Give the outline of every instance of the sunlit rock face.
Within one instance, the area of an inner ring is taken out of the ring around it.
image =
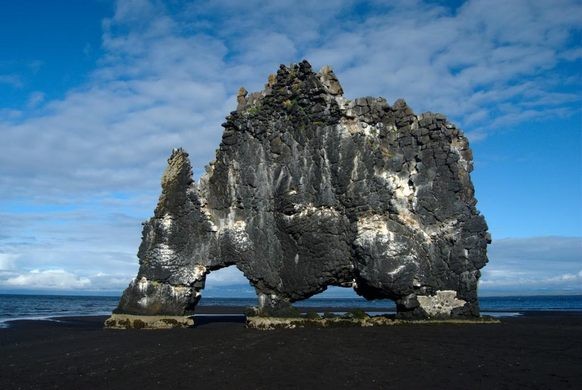
[[[486,249],[489,239],[486,223],[475,207],[474,189],[469,176],[472,169],[472,153],[462,132],[442,115],[429,113],[416,115],[402,99],[390,106],[384,98],[369,97],[347,100],[332,70],[327,66],[317,73],[305,62],[288,67],[282,66],[261,92],[249,94],[241,87],[238,98],[238,108],[227,117],[220,147],[198,183],[193,180],[187,153],[181,149],[173,151],[162,180],[162,193],[153,218],[144,224],[143,239],[139,252],[140,271],[124,294],[115,313],[143,315],[182,315],[192,312],[200,296],[207,273],[234,264],[241,270],[255,288],[261,305],[266,308],[281,307],[321,292],[331,285],[349,287],[368,299],[390,298],[396,301],[399,315],[406,317],[478,316],[477,283],[481,269],[487,262]]]

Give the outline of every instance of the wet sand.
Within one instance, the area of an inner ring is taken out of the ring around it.
[[[503,318],[501,324],[440,325],[412,325],[372,328],[302,329],[265,331],[245,329],[241,308],[213,308],[201,309],[195,329],[155,330],[103,330],[102,324],[106,317],[61,318],[56,321],[13,321],[7,329],[0,329],[0,389],[123,389],[128,388],[157,389],[309,389],[334,388],[384,389],[395,388],[465,389],[581,389],[582,382],[582,313],[560,313],[536,312],[513,318]]]

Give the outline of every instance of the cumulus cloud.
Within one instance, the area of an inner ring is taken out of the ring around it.
[[[22,86],[22,81],[19,75],[11,74],[0,74],[0,84],[4,84],[14,88],[18,88]]]
[[[210,272],[207,276],[206,283],[206,288],[219,288],[224,286],[233,285],[247,285],[249,284],[248,280],[240,270],[234,266],[231,266],[215,271]]]
[[[135,275],[138,265],[136,254],[139,243],[141,224],[154,207],[155,197],[131,197],[123,199],[107,197],[86,199],[73,206],[65,204],[59,206],[51,205],[35,205],[8,204],[14,211],[0,213],[0,262],[0,277],[0,286],[10,286],[4,281],[31,270],[62,269],[91,280],[87,288],[98,290],[114,290],[121,291]]]
[[[35,269],[26,273],[11,277],[3,282],[4,286],[31,289],[81,289],[89,287],[91,285],[91,281],[87,278],[78,276],[70,272],[61,269],[49,270],[41,270]]]
[[[94,191],[154,190],[168,153],[175,145],[188,148],[198,175],[220,141],[222,119],[234,106],[234,94],[240,85],[259,90],[278,64],[309,58],[316,67],[333,64],[349,96],[382,95],[393,101],[404,96],[419,112],[429,109],[449,113],[478,139],[485,137],[492,128],[533,120],[546,115],[567,116],[580,107],[579,81],[570,80],[571,90],[556,91],[568,83],[560,72],[551,71],[564,61],[579,58],[570,43],[582,14],[582,6],[575,1],[561,0],[559,4],[544,2],[468,1],[456,10],[427,1],[356,4],[351,1],[310,2],[224,1],[174,5],[171,14],[162,2],[117,1],[114,15],[103,22],[103,56],[88,82],[70,91],[63,99],[43,102],[41,91],[34,93],[21,115],[5,114],[0,117],[0,131],[5,139],[0,156],[0,197],[60,197],[65,193],[85,194]]]
[[[115,272],[117,273],[109,273],[99,272],[99,273],[92,275],[87,276],[91,283],[91,289],[94,291],[119,292],[123,291],[129,284],[135,274],[131,275],[127,273]]]
[[[17,257],[15,254],[0,253],[0,271],[7,271],[11,270],[15,268],[15,261]]]
[[[489,263],[482,271],[483,276],[480,282],[481,292],[486,293],[498,293],[502,292],[511,293],[522,292],[535,293],[543,293],[547,291],[567,293],[582,293],[582,237],[533,237],[531,238],[518,238],[497,240],[492,243],[489,250]]]
[[[562,282],[573,282],[582,283],[582,270],[575,274],[567,273],[554,277],[548,278],[548,281],[553,282],[561,283]]]
[[[121,273],[107,274],[102,272],[94,273],[88,273],[83,270],[70,271],[63,269],[34,269],[27,271],[13,269],[10,271],[4,271],[0,270],[0,290],[24,290],[28,291],[43,290],[56,290],[60,291],[75,290],[110,293],[114,292],[118,293],[127,287],[133,275]]]
[[[510,125],[550,114],[570,114],[576,111],[581,97],[574,91],[563,96],[571,103],[557,103],[562,110],[549,111],[542,101],[553,101],[556,84],[566,81],[559,74],[546,72],[556,66],[562,52],[569,51],[569,43],[576,24],[572,15],[582,16],[580,4],[564,2],[559,6],[545,2],[468,1],[455,11],[443,7],[417,2],[415,7],[392,7],[387,15],[382,12],[331,38],[321,46],[311,50],[309,57],[319,61],[339,61],[337,72],[348,90],[360,94],[388,94],[390,98],[404,97],[419,110],[434,110],[448,113],[472,131]],[[527,115],[516,115],[529,106]],[[350,50],[342,50],[344,41],[348,43]]]
[[[139,23],[121,1],[116,13],[105,25],[103,44],[106,54],[89,83],[69,92],[63,100],[47,101],[35,115],[19,121],[0,120],[0,131],[9,143],[2,145],[0,189],[0,196],[7,197],[23,194],[27,196],[59,197],[66,193],[85,194],[94,191],[123,191],[155,188],[169,150],[177,146],[187,146],[196,161],[201,154],[208,161],[220,137],[220,123],[229,108],[230,95],[222,82],[225,68],[222,58],[226,53],[221,41],[202,35],[182,36],[178,25],[160,10],[143,2],[129,8],[140,14],[150,13]]]
[[[27,103],[27,107],[30,108],[34,108],[41,104],[44,99],[45,99],[45,95],[44,93],[39,91],[34,91],[36,92],[31,93],[28,99]]]

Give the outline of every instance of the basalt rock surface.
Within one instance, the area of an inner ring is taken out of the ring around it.
[[[347,100],[333,71],[327,67],[315,73],[307,61],[289,67],[283,66],[269,80],[263,91],[250,94],[242,87],[238,96],[238,108],[227,117],[220,147],[198,183],[193,180],[188,154],[181,149],[173,151],[162,179],[162,193],[153,217],[144,224],[142,243],[139,250],[140,269],[137,277],[125,291],[116,312],[137,315],[185,315],[193,312],[209,272],[235,264],[256,289],[263,310],[276,310],[325,290],[329,285],[350,287],[367,299],[387,298],[396,301],[399,316],[423,318],[478,316],[477,284],[481,268],[487,263],[486,248],[490,240],[485,221],[475,207],[474,189],[469,176],[472,169],[472,153],[462,132],[441,114],[425,113],[417,116],[402,99],[390,106],[384,98],[369,97]]]

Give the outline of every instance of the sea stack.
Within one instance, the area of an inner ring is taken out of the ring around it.
[[[242,87],[237,96],[238,107],[226,119],[220,147],[199,182],[194,181],[188,154],[180,148],[173,151],[162,179],[162,193],[153,217],[144,224],[142,242],[138,252],[140,270],[125,292],[108,326],[130,327],[135,319],[148,328],[148,319],[173,326],[189,325],[176,319],[192,314],[200,297],[207,273],[235,264],[255,288],[261,310],[274,312],[323,291],[329,286],[349,287],[367,299],[393,299],[397,305],[397,315],[402,318],[479,317],[477,283],[487,259],[486,251],[490,238],[484,218],[478,211],[470,176],[473,167],[471,150],[463,133],[442,114],[427,113],[416,115],[403,99],[390,104],[381,97],[345,98],[339,81],[329,66],[315,73],[307,60],[298,64],[280,67],[261,92],[249,93]]]

